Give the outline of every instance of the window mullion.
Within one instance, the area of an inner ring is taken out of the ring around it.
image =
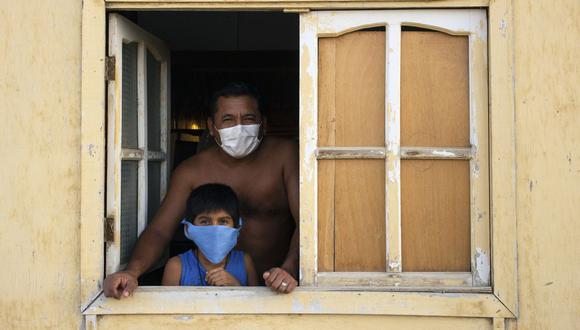
[[[138,98],[138,143],[140,149],[143,150],[143,158],[139,161],[138,180],[138,214],[137,235],[140,235],[147,225],[147,209],[148,193],[147,189],[148,177],[148,151],[147,128],[147,57],[147,49],[144,43],[140,41],[138,51]]]
[[[386,112],[385,121],[385,143],[387,148],[386,167],[386,227],[386,263],[388,272],[402,272],[401,234],[400,193],[400,67],[401,45],[401,28],[400,24],[390,24],[387,26],[386,41],[387,48],[386,53],[386,67],[385,84],[386,88],[385,95]]]
[[[161,128],[160,137],[160,142],[161,152],[165,155],[169,154],[169,137],[171,119],[170,116],[170,101],[169,92],[170,88],[169,83],[170,83],[169,74],[169,58],[162,58],[161,61],[160,88],[161,88],[160,95],[160,117],[161,121],[160,130]],[[165,196],[167,189],[169,178],[169,173],[171,166],[171,161],[168,156],[163,158],[165,159],[161,162],[160,185],[161,190],[160,192],[160,196]]]

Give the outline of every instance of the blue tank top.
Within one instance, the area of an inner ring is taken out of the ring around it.
[[[196,255],[191,249],[186,252],[179,255],[181,261],[182,267],[180,279],[180,286],[207,286],[205,279],[206,271],[203,265],[199,261]],[[225,270],[236,278],[242,286],[247,286],[247,275],[244,260],[244,252],[236,250],[232,250],[230,253],[229,258],[226,265]]]

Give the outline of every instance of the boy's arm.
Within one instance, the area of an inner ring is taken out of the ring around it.
[[[181,262],[179,256],[174,256],[168,261],[165,267],[163,276],[162,281],[162,285],[167,286],[180,286],[180,280],[182,267]]]
[[[259,282],[258,277],[252,258],[246,253],[244,253],[244,262],[247,275],[247,280],[248,286],[259,286]]]

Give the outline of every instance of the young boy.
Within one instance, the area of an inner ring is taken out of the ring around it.
[[[161,285],[176,286],[180,285],[185,286],[255,286],[259,285],[257,274],[250,256],[241,251],[233,250],[236,244],[241,224],[237,197],[232,189],[228,186],[220,184],[205,184],[195,189],[191,194],[187,202],[187,218],[181,222],[185,225],[185,235],[197,245],[197,249],[192,249],[182,254],[171,258],[166,265]]]

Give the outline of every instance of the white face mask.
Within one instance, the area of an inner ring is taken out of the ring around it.
[[[251,125],[239,125],[227,128],[219,129],[215,128],[219,133],[221,142],[220,146],[230,156],[238,159],[247,156],[257,148],[261,141],[259,137],[261,124],[253,124]]]

